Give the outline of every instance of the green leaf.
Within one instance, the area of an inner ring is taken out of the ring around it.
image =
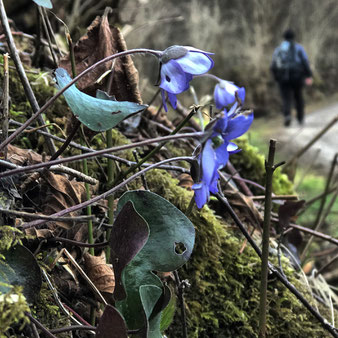
[[[146,327],[149,329],[149,337],[160,337],[160,318],[163,307],[167,305],[170,298],[160,279],[153,271],[157,271],[166,272],[178,269],[189,259],[193,249],[195,237],[195,233],[194,226],[186,216],[172,204],[163,198],[149,191],[131,191],[124,194],[120,199],[118,205],[118,212],[126,203],[132,203],[135,209],[145,220],[148,224],[150,232],[148,240],[143,247],[133,258],[127,266],[122,270],[122,282],[125,288],[127,298],[116,302],[116,306],[123,315],[127,323],[129,329],[140,329]],[[178,247],[183,248],[183,252],[178,252]],[[115,224],[111,232],[114,233]],[[113,260],[114,269],[115,271],[115,264]]]
[[[29,303],[32,303],[36,298],[40,291],[42,281],[40,269],[33,254],[25,247],[21,245],[17,245],[6,251],[0,252],[5,259],[4,261],[0,261],[0,293],[5,293],[9,291],[10,287],[3,285],[5,284],[14,286],[15,285],[23,286],[23,293]]]
[[[95,98],[84,93],[77,89],[75,85],[73,85],[64,92],[64,96],[68,105],[77,119],[78,119],[86,126],[92,130],[97,131],[105,131],[114,127],[123,120],[131,116],[144,110],[148,106],[132,102],[124,101],[119,102],[111,99],[111,97],[99,94],[99,98]],[[71,80],[70,76],[64,68],[57,68],[55,71],[55,76],[57,83],[57,87],[60,89],[64,88]]]
[[[52,2],[49,0],[33,0],[37,5],[50,9],[54,8],[53,7]]]

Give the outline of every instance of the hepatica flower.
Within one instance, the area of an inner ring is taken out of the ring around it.
[[[240,88],[231,82],[225,80],[219,79],[218,78],[219,82],[216,85],[214,91],[214,98],[217,110],[218,109],[222,109],[236,101],[236,94],[237,92],[238,97],[241,101],[243,104],[245,97],[245,88],[243,87]]]
[[[189,88],[189,83],[192,79],[194,75],[200,75],[206,73],[213,67],[214,63],[210,57],[211,53],[196,49],[192,47],[180,46],[175,45],[165,49],[160,58],[160,85],[163,104],[167,112],[166,97],[167,94],[169,101],[174,109],[176,109],[177,103],[176,95],[183,92]]]
[[[217,171],[225,166],[229,158],[229,153],[234,153],[239,151],[237,145],[230,141],[244,134],[249,128],[253,120],[253,113],[236,115],[235,111],[237,107],[237,103],[235,103],[228,113],[224,110],[223,116],[214,123],[211,134],[204,145],[198,159],[200,168],[200,176],[192,187],[195,192],[195,201],[198,208],[202,208],[208,201],[210,196],[210,192],[216,194],[218,191],[217,183],[219,178],[219,175]]]

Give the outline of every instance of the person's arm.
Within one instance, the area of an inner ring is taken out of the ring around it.
[[[298,45],[298,48],[299,54],[301,58],[304,69],[304,74],[306,78],[312,78],[312,72],[310,67],[308,58],[306,53],[304,49],[301,45]]]

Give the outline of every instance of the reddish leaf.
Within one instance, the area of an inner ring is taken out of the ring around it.
[[[96,331],[96,338],[126,338],[128,337],[127,333],[127,329],[124,320],[118,311],[111,305],[107,305],[99,321]]]
[[[149,229],[147,223],[137,212],[134,207],[132,202],[129,201],[125,204],[115,220],[110,239],[111,255],[111,261],[113,265],[115,274],[115,291],[114,296],[116,300],[123,300],[126,296],[122,283],[121,278],[122,272],[125,267],[143,247],[147,241],[149,236]]]

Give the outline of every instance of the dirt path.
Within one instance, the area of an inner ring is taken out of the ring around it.
[[[270,119],[264,123],[264,121],[258,121],[253,127],[257,127],[256,131],[261,132],[262,137],[268,139],[273,138],[277,139],[278,143],[277,150],[283,159],[288,160],[300,149],[306,145],[316,134],[338,115],[338,103],[334,103],[324,108],[318,109],[306,115],[304,126],[299,126],[295,117],[295,113],[293,110],[293,118],[291,126],[287,128],[283,126],[283,120],[281,116]],[[328,168],[334,156],[338,151],[338,121],[300,158],[300,164],[307,165],[314,161],[314,168],[322,170]]]

